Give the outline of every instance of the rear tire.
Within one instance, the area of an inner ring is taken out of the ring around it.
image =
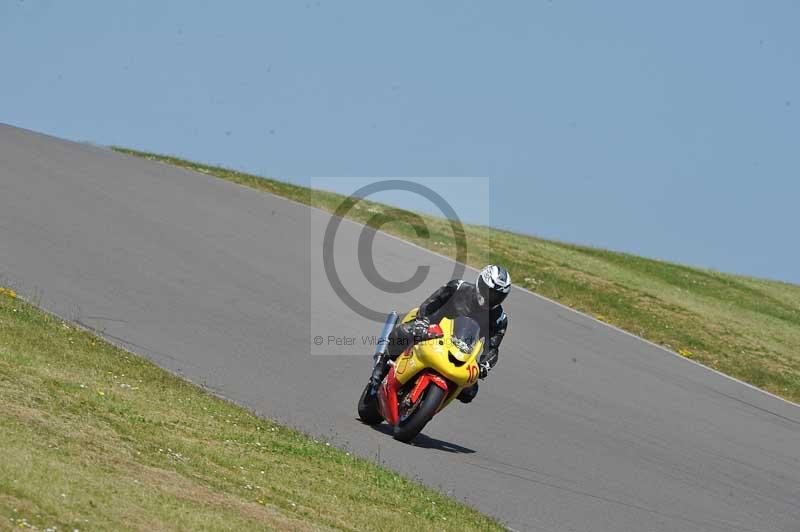
[[[399,441],[407,443],[415,438],[432,418],[441,404],[447,393],[436,384],[430,383],[419,400],[421,403],[411,415],[409,418],[401,422],[394,428],[394,438]]]
[[[358,402],[358,414],[361,421],[369,425],[374,425],[382,422],[383,419],[378,409],[378,398],[377,394],[371,394],[371,385],[368,383],[362,392]]]

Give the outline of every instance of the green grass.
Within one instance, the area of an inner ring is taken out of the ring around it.
[[[800,402],[800,286],[727,274],[593,248],[556,242],[480,226],[466,226],[465,235],[468,251],[467,263],[478,268],[488,262],[502,263],[510,269],[515,283],[680,353],[701,363],[793,401]],[[339,194],[309,189],[275,180],[169,157],[120,148],[113,148],[120,152],[190,169],[334,212],[345,198]],[[366,201],[356,205],[347,216],[361,223],[376,223],[375,214],[380,212],[393,221],[380,229],[450,257],[455,257],[455,241],[447,220],[421,215],[430,230],[430,238],[418,238],[412,224],[414,219],[409,212]]]
[[[502,529],[498,524],[471,509],[367,461],[256,416],[246,410],[212,396],[143,359],[115,347],[16,298],[10,290],[0,290],[0,529],[23,528],[77,530],[254,530],[258,529],[417,530]]]

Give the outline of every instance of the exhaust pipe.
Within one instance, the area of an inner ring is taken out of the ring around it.
[[[393,311],[387,315],[385,323],[377,340],[376,345],[375,359],[376,359],[386,353],[389,341],[388,337],[396,324],[398,319],[398,313]]]

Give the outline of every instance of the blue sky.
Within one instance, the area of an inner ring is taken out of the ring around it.
[[[583,243],[727,271],[800,282],[799,210],[800,168],[800,2],[618,2],[328,2],[60,2],[7,0],[0,3],[0,121],[68,138],[146,149],[302,182],[312,176],[470,176],[491,178],[490,222],[496,226],[570,242]],[[451,198],[469,212],[481,196],[462,189]]]

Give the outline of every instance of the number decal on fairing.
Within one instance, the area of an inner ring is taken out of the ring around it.
[[[479,370],[477,365],[470,365],[468,368],[469,375],[468,380],[469,383],[473,383],[476,382],[479,375]]]

